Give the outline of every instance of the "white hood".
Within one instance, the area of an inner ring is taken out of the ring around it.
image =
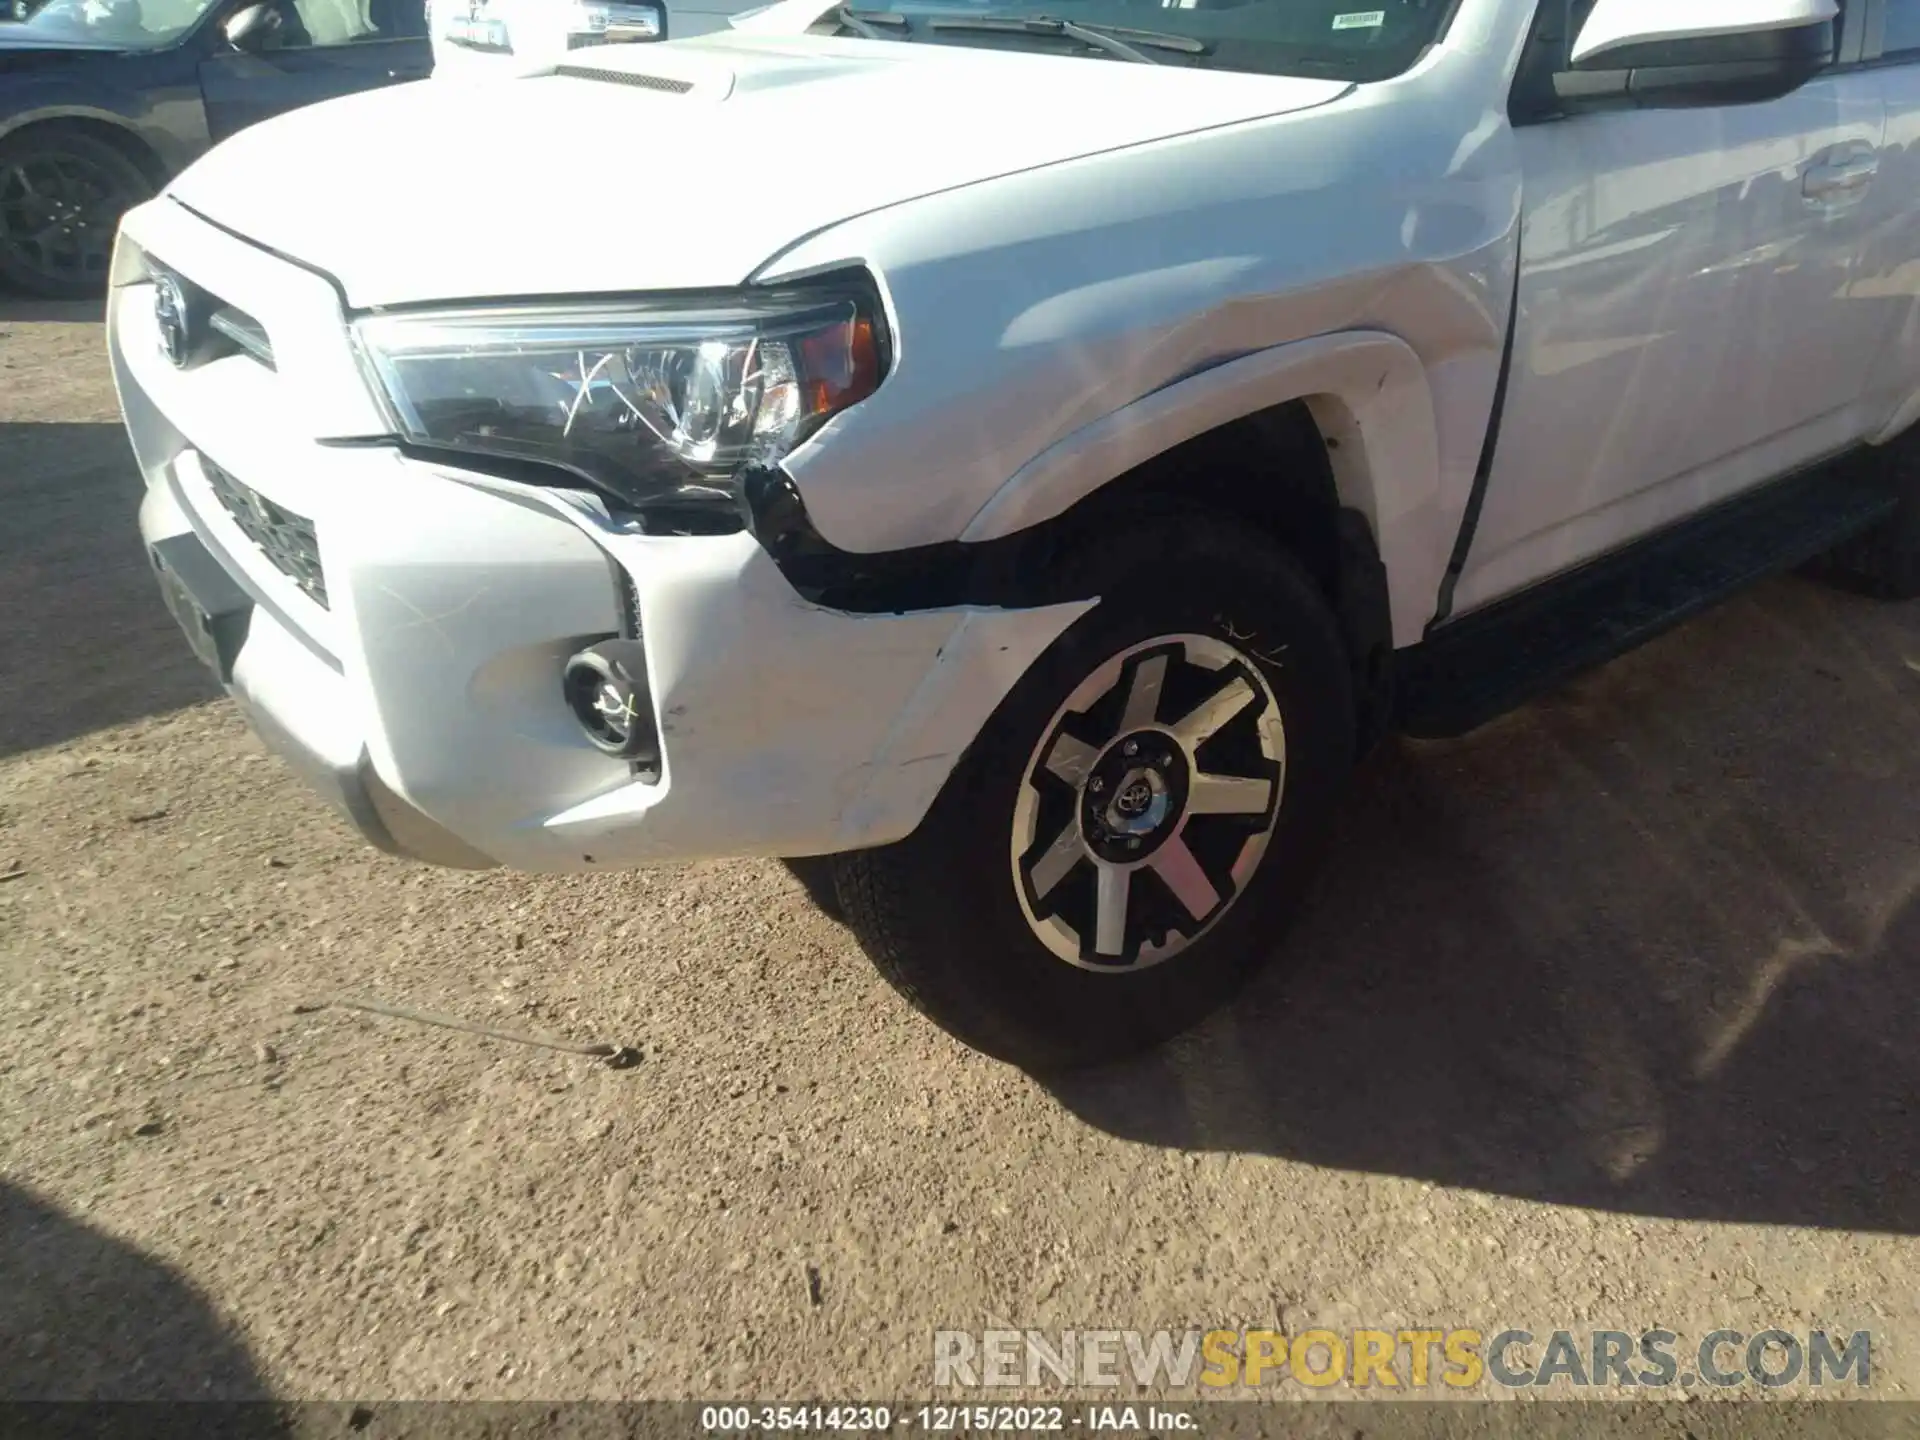
[[[846,218],[943,190],[1103,151],[1318,105],[1343,94],[1345,84],[930,44],[737,32],[666,44],[596,47],[572,57],[579,73],[454,83],[430,80],[315,105],[254,126],[214,148],[168,187],[184,203],[234,232],[333,275],[354,307],[449,299],[713,287],[738,284],[784,246]]]

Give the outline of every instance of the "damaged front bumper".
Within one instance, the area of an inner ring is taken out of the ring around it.
[[[378,419],[352,362],[340,300],[326,280],[248,245],[161,198],[128,216],[109,309],[109,343],[122,405],[146,485],[139,525],[160,566],[184,580],[173,604],[204,655],[260,733],[376,845],[437,864],[573,871],[733,855],[805,856],[888,843],[913,831],[971,740],[1027,667],[1092,601],[1025,610],[966,607],[861,615],[806,602],[749,533],[672,538],[634,533],[580,498],[408,458],[391,447],[326,445],[319,435],[376,433]],[[569,706],[561,678],[568,658],[585,645],[623,635],[642,642],[660,765],[645,770],[592,745]],[[162,351],[147,253],[252,319],[271,344],[177,368]]]

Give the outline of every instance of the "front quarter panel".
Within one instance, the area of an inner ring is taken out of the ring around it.
[[[1207,371],[1303,342],[1355,332],[1372,360],[1356,366],[1353,345],[1321,344],[1325,365],[1273,365],[1270,384],[1245,389],[1249,409],[1310,396],[1317,419],[1356,444],[1335,462],[1344,501],[1369,514],[1395,586],[1395,641],[1411,644],[1426,623],[1480,456],[1505,341],[1519,203],[1518,173],[1496,55],[1443,51],[1427,70],[1309,111],[1222,128],[970,186],[857,219],[798,245],[762,271],[768,280],[862,260],[882,277],[897,338],[895,365],[878,398],[839,417],[788,461],[816,527],[839,548],[868,552],[1004,533],[1065,509],[1104,480],[1184,437],[1177,422],[1151,431],[1125,422],[1129,407]],[[1116,420],[1125,435],[1097,446],[1107,467],[1054,463]],[[1389,430],[1363,423],[1387,387],[1408,398]]]

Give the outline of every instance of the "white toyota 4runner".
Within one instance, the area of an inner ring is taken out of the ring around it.
[[[721,35],[593,50],[497,86],[406,85],[293,112],[229,139],[124,220],[110,303],[111,358],[146,489],[139,521],[170,607],[255,726],[383,848],[444,865],[580,872],[737,854],[787,858],[820,879],[867,953],[910,1000],[973,1046],[1033,1067],[1081,1064],[1148,1045],[1195,1022],[1273,947],[1356,759],[1384,733],[1456,734],[1769,571],[1806,564],[1891,596],[1920,592],[1920,492],[1893,442],[1920,412],[1920,0],[911,0],[851,9],[785,0]]]

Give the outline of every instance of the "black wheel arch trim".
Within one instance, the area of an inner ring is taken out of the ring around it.
[[[878,614],[956,607],[1025,608],[1099,598],[1058,563],[1069,546],[1128,518],[1186,518],[1206,513],[1159,492],[1133,498],[1126,517],[1087,502],[1035,526],[984,542],[949,541],[882,552],[844,551],[819,533],[792,478],[777,466],[749,471],[743,481],[743,505],[750,531],[803,600],[851,613]],[[1337,550],[1329,600],[1350,655],[1359,728],[1358,747],[1363,753],[1389,731],[1394,706],[1392,617],[1387,575],[1370,523],[1360,511],[1342,506],[1335,516]]]
[[[1036,582],[1036,567],[1050,558],[1071,527],[1053,521],[992,540],[977,542],[948,541],[881,552],[858,552],[841,549],[819,533],[792,478],[778,466],[749,470],[742,478],[742,497],[748,528],[794,589],[808,602],[855,613],[895,613],[962,606],[1025,608],[1086,596],[1052,593],[1044,580]]]

